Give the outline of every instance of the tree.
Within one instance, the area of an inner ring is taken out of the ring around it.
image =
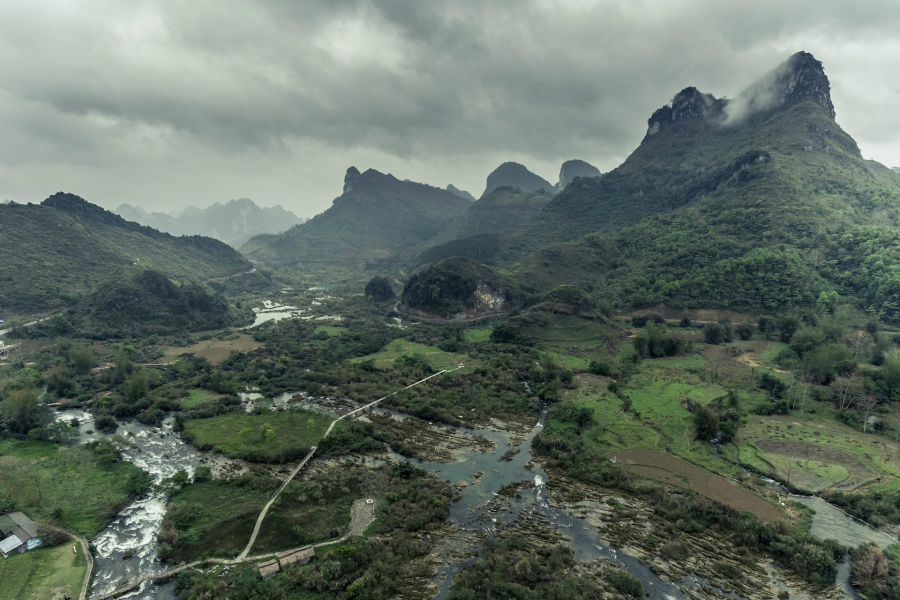
[[[737,326],[736,329],[738,336],[741,340],[748,340],[752,337],[754,329],[753,324],[749,321],[745,321]]]
[[[40,392],[34,388],[26,388],[13,390],[6,393],[6,397],[0,404],[0,424],[2,424],[13,433],[23,435],[48,423],[52,418],[46,406],[40,402]]]
[[[800,326],[800,321],[795,317],[786,315],[782,315],[776,319],[776,327],[779,332],[781,341],[786,343],[789,342],[794,334]]]
[[[274,440],[275,436],[275,432],[273,427],[269,423],[265,423],[260,426],[260,433],[263,438],[265,442],[270,443]]]
[[[719,428],[719,421],[717,415],[712,409],[705,405],[697,403],[694,408],[693,420],[695,429],[696,438],[707,441],[715,438]]]
[[[134,374],[129,382],[126,396],[126,400],[130,403],[134,403],[148,394],[148,381],[144,372],[140,370],[134,373]]]
[[[882,550],[872,542],[852,551],[851,558],[851,582],[856,586],[866,588],[874,588],[882,592],[886,591],[889,574],[889,564]]]
[[[730,340],[730,332],[728,327],[720,323],[707,323],[703,328],[704,341],[709,344],[720,344]]]
[[[857,399],[863,395],[864,391],[861,383],[858,379],[850,377],[837,377],[831,384],[831,388],[834,401],[839,412],[842,412],[853,407]]]
[[[878,400],[875,396],[865,395],[858,400],[858,405],[861,412],[863,412],[863,433],[865,433],[868,425],[868,419],[871,413],[875,411],[879,404]]]
[[[95,363],[95,356],[94,351],[91,347],[81,344],[72,344],[68,351],[68,358],[69,362],[76,372],[81,373],[88,373]]]
[[[395,298],[395,294],[393,290],[390,282],[387,278],[379,276],[371,278],[365,287],[365,296],[379,302]]]
[[[315,429],[316,425],[315,419],[311,418],[309,418],[307,422],[307,427],[310,431]]]

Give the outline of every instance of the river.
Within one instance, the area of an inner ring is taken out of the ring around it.
[[[106,593],[136,577],[165,570],[158,558],[158,536],[166,509],[166,498],[160,494],[152,493],[133,501],[118,513],[114,521],[93,540],[95,567],[91,595]],[[122,458],[152,474],[155,484],[183,469],[190,474],[200,463],[201,453],[185,443],[172,429],[173,419],[166,419],[160,429],[132,422],[122,424],[113,435],[121,436]],[[95,432],[90,414],[75,410],[57,412],[57,419],[64,420],[79,419],[79,437],[75,442],[82,443],[109,436]],[[147,581],[139,590],[122,597],[136,600],[174,600],[174,583],[156,586]]]
[[[453,429],[485,437],[495,444],[495,452],[481,452],[465,449],[458,451],[458,461],[447,463],[420,461],[412,461],[420,467],[454,483],[465,481],[468,485],[457,490],[461,498],[451,505],[450,518],[458,531],[456,539],[448,540],[440,551],[444,559],[433,582],[437,589],[436,599],[445,598],[456,575],[474,559],[463,561],[450,558],[455,543],[471,532],[486,530],[492,537],[499,527],[510,526],[522,514],[534,515],[544,518],[560,533],[567,538],[577,560],[586,561],[605,559],[625,570],[641,580],[647,597],[653,600],[673,600],[685,598],[677,586],[656,576],[647,565],[621,551],[609,547],[595,528],[586,526],[584,522],[568,512],[550,505],[546,497],[546,487],[549,477],[539,465],[532,462],[531,447],[533,438],[543,427],[545,414],[542,414],[539,421],[518,447],[520,451],[510,460],[499,460],[507,451],[514,448],[511,444],[511,432],[486,429]],[[500,511],[491,503],[504,486],[524,481],[532,482],[527,491],[523,490],[519,498],[510,499],[509,508]]]

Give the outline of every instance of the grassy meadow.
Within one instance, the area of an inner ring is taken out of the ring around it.
[[[10,491],[16,510],[20,510],[36,521],[53,523],[77,534],[90,538],[109,524],[119,509],[136,494],[141,493],[149,487],[151,477],[129,462],[104,463],[88,446],[63,447],[47,442],[29,442],[6,440],[0,442],[0,488]]]
[[[208,418],[185,421],[184,434],[198,447],[211,449],[229,456],[269,462],[281,462],[280,457],[289,460],[303,458],[297,454],[318,443],[324,435],[333,419],[329,416],[306,411],[293,410],[289,411],[267,411],[259,415],[247,413],[230,413]],[[271,427],[272,433],[267,436],[265,426]]]
[[[0,598],[7,600],[62,600],[64,594],[76,598],[80,593],[86,574],[87,567],[83,552],[79,546],[77,553],[72,550],[73,542],[50,548],[38,548],[19,555],[0,560]]]

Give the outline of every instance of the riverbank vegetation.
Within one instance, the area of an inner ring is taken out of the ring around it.
[[[30,442],[5,440],[0,442],[0,514],[16,510],[24,512],[36,521],[56,525],[80,535],[90,537],[102,530],[115,518],[116,513],[134,498],[148,491],[152,481],[150,476],[133,464],[119,460],[117,450],[111,441],[103,440],[87,445],[71,447],[59,446],[49,442]]]

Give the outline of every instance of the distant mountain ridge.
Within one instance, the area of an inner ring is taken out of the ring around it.
[[[305,220],[280,206],[260,208],[251,199],[241,198],[224,204],[216,203],[204,209],[189,206],[177,216],[156,212],[149,213],[142,208],[123,204],[114,211],[125,219],[149,226],[174,235],[202,235],[223,241],[236,247],[241,245],[252,236],[267,233],[280,233]]]
[[[39,205],[11,203],[0,205],[0,311],[7,314],[47,311],[71,305],[113,276],[124,266],[135,265],[157,270],[177,279],[202,281],[248,271],[252,266],[232,248],[220,241],[200,236],[175,237],[132,222],[72,194],[56,193]]]
[[[370,169],[362,173],[353,166],[346,171],[342,195],[335,199],[330,208],[306,222],[278,235],[260,235],[252,239],[240,250],[252,260],[264,262],[318,260],[324,261],[359,260],[390,256],[399,250],[424,242],[443,230],[449,219],[464,213],[472,203],[466,198],[450,191],[410,181],[402,181],[393,176]]]

